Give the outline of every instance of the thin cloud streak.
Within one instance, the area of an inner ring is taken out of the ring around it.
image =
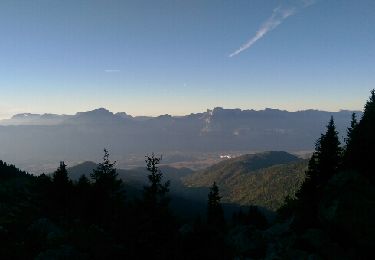
[[[115,69],[108,69],[104,70],[104,72],[109,73],[121,72],[119,71],[121,70]]]
[[[263,23],[255,34],[255,35],[239,48],[233,52],[227,57],[231,57],[230,58],[239,54],[249,48],[253,46],[256,42],[262,38],[269,32],[273,30],[279,26],[284,20],[293,15],[297,13],[300,8],[305,8],[315,3],[315,0],[302,0],[302,6],[298,7],[299,6],[283,7],[278,7],[274,9],[272,15]]]

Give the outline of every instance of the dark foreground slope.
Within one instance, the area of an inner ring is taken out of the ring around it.
[[[356,259],[374,259],[375,233],[375,170],[373,162],[375,153],[375,91],[373,90],[369,99],[366,103],[363,116],[357,120],[353,117],[347,136],[345,145],[340,145],[333,119],[328,123],[326,132],[318,139],[316,149],[313,156],[310,160],[306,180],[297,194],[297,198],[289,201],[280,211],[280,217],[284,220],[283,224],[288,224],[289,228],[277,236],[274,241],[278,246],[282,255],[287,258]],[[283,241],[275,242],[283,236]]]

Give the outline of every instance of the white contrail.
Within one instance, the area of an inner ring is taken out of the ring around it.
[[[232,57],[236,55],[249,48],[260,39],[266,35],[267,33],[271,31],[277,27],[287,18],[293,15],[297,12],[299,8],[304,8],[309,6],[315,3],[315,0],[303,0],[302,2],[302,6],[300,7],[294,6],[285,8],[281,7],[274,9],[272,14],[261,26],[258,30],[255,35],[239,48],[229,55],[229,57]]]

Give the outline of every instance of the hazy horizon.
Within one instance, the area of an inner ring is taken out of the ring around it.
[[[267,109],[271,109],[289,112],[298,112],[302,111],[311,110],[326,112],[330,112],[334,113],[342,111],[357,111],[362,112],[364,108],[360,109],[349,109],[343,108],[336,110],[327,110],[316,108],[307,108],[303,109],[291,110],[283,109],[275,107],[265,107],[257,109],[255,108],[228,107],[219,106],[208,108],[197,111],[194,111],[182,114],[174,114],[166,112],[167,113],[153,114],[132,114],[127,111],[114,111],[106,107],[102,107],[90,108],[86,110],[76,111],[68,113],[62,113],[46,111],[42,112],[36,112],[22,111],[11,114],[6,115],[7,117],[4,116],[4,114],[0,114],[0,120],[9,119],[16,115],[26,114],[41,115],[45,114],[64,115],[74,115],[80,113],[88,112],[100,109],[104,109],[114,114],[118,113],[122,113],[124,112],[128,115],[135,117],[143,116],[148,117],[155,117],[164,115],[177,116],[177,117],[182,116],[186,116],[192,114],[196,114],[201,113],[218,108],[226,109],[230,110],[235,109],[239,109],[243,111],[250,110],[259,111],[263,111]]]
[[[309,109],[336,111],[340,109],[361,110],[363,102],[375,84],[375,30],[374,1],[364,0],[359,2],[347,1],[295,0],[276,1],[244,0],[234,2],[210,0],[174,1],[169,0],[153,1],[89,1],[25,1],[3,0],[0,5],[0,29],[4,37],[0,46],[0,81],[2,101],[0,105],[0,119],[19,113],[44,113],[71,114],[77,111],[86,111],[103,106],[113,111],[124,111],[133,115],[156,115],[165,114],[182,115],[218,106],[259,109],[270,107],[291,111]]]

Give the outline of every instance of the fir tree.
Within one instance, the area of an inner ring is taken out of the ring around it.
[[[54,201],[53,208],[55,208],[55,213],[60,215],[62,214],[66,216],[69,214],[69,209],[71,202],[72,191],[73,185],[72,181],[68,178],[68,172],[66,168],[66,164],[62,161],[57,169],[53,174],[52,178],[52,182],[51,197]]]
[[[61,160],[60,165],[56,171],[54,173],[52,177],[52,180],[56,187],[59,187],[70,186],[72,183],[68,176],[68,171],[67,173],[66,165],[63,160],[62,162]]]
[[[333,118],[332,116],[327,126],[327,130],[325,134],[322,134],[316,145],[316,159],[315,165],[310,165],[314,167],[312,174],[316,174],[317,180],[317,185],[322,185],[331,177],[337,172],[341,164],[342,156],[342,150],[334,122]]]
[[[92,207],[94,210],[93,216],[96,220],[103,224],[108,226],[114,224],[114,219],[118,218],[124,204],[125,200],[125,192],[122,180],[118,178],[115,166],[116,162],[111,162],[109,158],[109,153],[105,148],[104,150],[103,162],[98,165],[96,169],[94,169],[90,176],[94,181],[92,185],[93,195],[92,202]]]
[[[358,120],[357,122],[356,114],[354,113],[352,113],[350,127],[348,127],[347,132],[347,137],[345,138],[346,146],[346,148],[351,141],[355,133],[356,129],[358,125]]]
[[[352,170],[358,170],[362,174],[369,177],[370,180],[375,181],[375,176],[373,176],[373,163],[375,151],[375,90],[371,90],[371,95],[369,99],[366,103],[364,108],[364,112],[360,121],[356,125],[353,132],[351,131],[349,139],[347,143],[347,147],[345,155],[345,168]]]
[[[112,198],[123,199],[124,195],[124,190],[122,180],[118,178],[118,175],[115,167],[116,161],[111,162],[109,158],[109,153],[106,148],[104,151],[103,162],[98,164],[97,168],[93,170],[93,171],[90,175],[94,182],[93,184],[96,190],[100,190],[103,194],[101,195],[107,196]]]
[[[149,172],[148,178],[149,182],[149,186],[145,186],[143,192],[144,200],[149,206],[154,208],[163,207],[167,207],[170,199],[166,196],[169,191],[170,181],[166,181],[165,183],[162,183],[163,174],[158,166],[163,157],[156,157],[152,152],[152,156],[146,156],[146,161],[145,159],[147,169]]]
[[[163,157],[156,157],[152,152],[151,156],[146,156],[145,162],[147,166],[149,185],[144,187],[143,192],[143,200],[139,204],[137,222],[138,222],[137,239],[138,246],[144,248],[143,252],[137,253],[140,258],[171,259],[174,252],[170,249],[176,241],[176,232],[175,220],[169,209],[169,196],[168,196],[170,181],[163,182],[163,174],[158,166]]]
[[[223,210],[220,202],[221,198],[220,194],[219,193],[219,189],[215,181],[212,186],[208,195],[207,216],[207,222],[208,224],[213,226],[222,227],[224,223],[224,219]]]
[[[295,196],[298,198],[297,205],[297,218],[294,225],[301,226],[314,226],[317,222],[317,207],[319,199],[319,190],[323,188],[330,178],[338,172],[342,162],[342,151],[335,126],[332,116],[327,126],[326,133],[321,135],[321,136],[316,143],[315,151],[309,161],[308,168],[305,180],[300,189]]]
[[[109,159],[109,153],[105,148],[104,151],[103,162],[98,165],[96,169],[94,169],[92,173],[90,175],[91,177],[97,185],[104,185],[113,184],[113,182],[116,182],[117,178],[116,168],[115,167],[116,161],[112,162]]]

